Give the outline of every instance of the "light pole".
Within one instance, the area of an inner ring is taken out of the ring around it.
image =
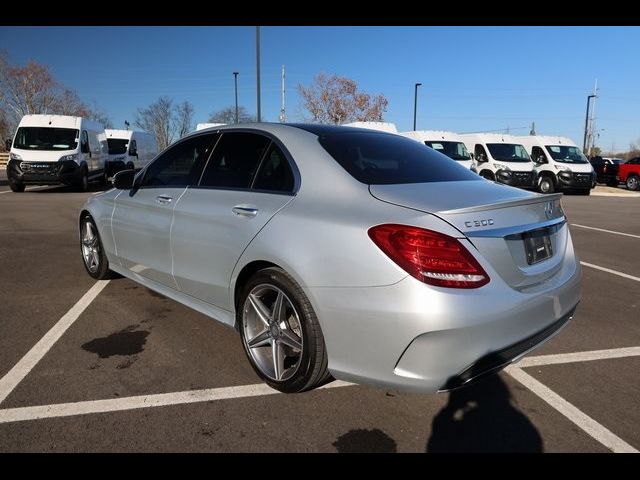
[[[235,124],[239,123],[238,106],[238,96],[237,83],[237,79],[239,72],[233,72],[234,77],[235,93]]]
[[[260,27],[256,25],[256,58],[257,80],[257,122],[261,122],[261,97],[260,99],[261,94],[260,89]]]
[[[583,152],[586,152],[589,124],[589,114],[591,98],[595,98],[597,96],[594,94],[587,96],[587,105],[585,123],[585,127],[583,145]]]
[[[421,84],[423,83],[417,83],[415,84],[414,103],[414,111],[413,128],[414,132],[416,129],[417,107],[417,95],[418,87],[423,85]]]

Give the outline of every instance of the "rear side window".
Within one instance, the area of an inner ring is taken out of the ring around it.
[[[183,141],[167,150],[164,154],[156,159],[148,168],[142,183],[142,187],[161,187],[165,186],[180,187],[196,184],[205,162],[211,151],[216,135],[201,135]]]
[[[444,155],[418,142],[399,136],[374,132],[352,132],[347,133],[337,133],[319,137],[319,142],[328,153],[350,174],[359,181],[366,184],[397,184],[473,180],[481,180],[478,176]]]
[[[294,177],[290,166],[283,152],[274,144],[271,145],[261,165],[253,185],[253,189],[278,192],[289,193],[293,191],[294,185]]]
[[[237,132],[231,132],[223,134],[206,168],[199,186],[230,188],[249,188],[270,140],[264,136],[251,133]]]

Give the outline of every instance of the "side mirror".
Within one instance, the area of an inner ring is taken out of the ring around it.
[[[122,190],[129,190],[133,187],[135,175],[135,170],[124,170],[117,173],[116,174],[113,179],[113,184],[114,188]]]
[[[129,156],[138,156],[137,152],[137,148],[135,147],[131,147],[128,152]]]
[[[88,143],[84,142],[82,142],[81,145],[81,153],[90,153],[89,147]]]
[[[10,150],[12,146],[12,140],[13,139],[9,138],[5,140],[5,146],[7,151],[11,151]]]
[[[486,156],[484,153],[480,153],[479,155],[478,153],[477,160],[478,162],[483,163],[487,161]]]
[[[474,153],[469,153],[471,159],[473,160],[475,157]]]

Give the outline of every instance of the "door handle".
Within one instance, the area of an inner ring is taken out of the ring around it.
[[[251,217],[255,217],[258,213],[258,209],[256,208],[245,206],[239,205],[232,208],[233,213],[239,216]]]
[[[171,203],[173,199],[172,197],[164,195],[160,195],[156,197],[156,203],[162,204],[163,205],[167,205]]]

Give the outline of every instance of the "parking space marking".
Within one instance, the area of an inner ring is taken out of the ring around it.
[[[598,231],[624,236],[626,236],[640,239],[640,235],[631,234],[627,233],[610,230],[595,227],[587,226],[579,224],[573,224],[572,222],[571,226]]]
[[[45,355],[56,342],[76,320],[106,286],[110,280],[98,280],[83,296],[22,358],[0,381],[0,405],[7,397]]]
[[[633,276],[625,273],[614,270],[589,263],[583,261],[579,261],[581,265],[596,269],[602,271],[616,275],[621,277],[640,282],[640,277]]]
[[[176,392],[161,394],[145,395],[103,400],[87,401],[48,405],[0,409],[0,424],[5,423],[90,414],[111,412],[156,407],[234,399],[269,395],[282,393],[264,384],[248,385]],[[349,382],[335,381],[318,389],[336,388],[355,385]]]
[[[579,362],[611,359],[635,356],[640,356],[640,347],[629,347],[625,348],[618,348],[602,350],[588,351],[563,354],[556,354],[526,357],[522,359],[515,364],[518,368],[526,368],[536,366],[541,366]]]
[[[615,453],[640,453],[638,450],[617,436],[605,427],[581,411],[573,405],[537,380],[518,367],[511,365],[504,370],[512,377],[526,387],[560,413],[571,421],[593,438]]]

